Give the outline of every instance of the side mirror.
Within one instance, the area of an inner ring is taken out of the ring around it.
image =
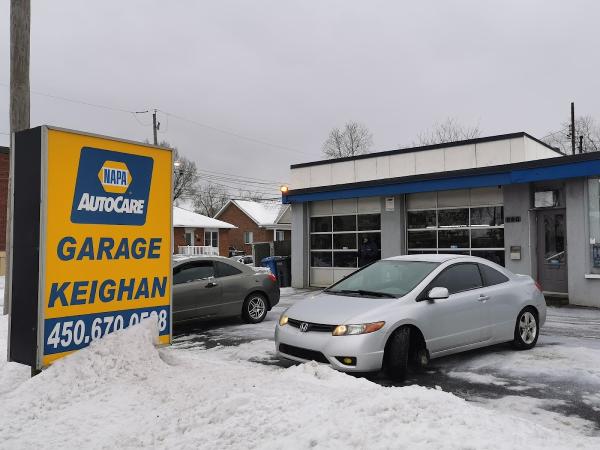
[[[433,299],[431,300],[440,299],[445,299],[449,297],[449,292],[447,288],[443,287],[433,287],[428,293],[428,299]]]

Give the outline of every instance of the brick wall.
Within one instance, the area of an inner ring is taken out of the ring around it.
[[[229,229],[219,229],[219,256],[228,256],[229,240]],[[185,228],[181,227],[174,227],[174,232],[173,236],[174,244],[174,253],[178,253],[178,246],[187,246],[185,238]],[[196,242],[195,245],[204,246],[204,228],[194,228],[195,238]]]
[[[4,147],[0,147],[0,251],[5,251],[6,238],[7,216],[8,183],[9,173],[9,159],[8,148]]]
[[[228,230],[228,243],[226,247],[221,246],[221,254],[227,255],[228,245],[232,245],[238,250],[243,250],[248,254],[252,254],[252,246],[244,244],[244,232],[250,231],[253,232],[253,238],[254,242],[273,242],[273,230],[269,230],[260,227],[234,204],[230,203],[228,207],[221,214],[218,219],[234,225],[239,228]]]
[[[185,238],[185,228],[181,227],[174,227],[174,233],[173,237],[174,241],[174,252],[177,253],[178,251],[178,247],[187,245]],[[195,239],[195,243],[192,245],[200,246],[204,246],[204,228],[194,228]]]

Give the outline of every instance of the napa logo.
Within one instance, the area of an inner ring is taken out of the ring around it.
[[[98,177],[105,191],[111,193],[125,193],[131,183],[131,175],[126,165],[122,162],[106,161],[98,173]]]
[[[71,212],[71,219],[72,223],[91,224],[124,225],[145,225],[153,166],[153,158],[144,156],[88,147],[83,147],[81,152],[74,195]]]

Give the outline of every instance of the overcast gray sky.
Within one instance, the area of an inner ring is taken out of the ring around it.
[[[157,108],[172,114],[158,113],[162,128],[159,139],[167,140],[204,169],[279,181],[289,181],[289,164],[321,159],[321,146],[331,128],[352,119],[363,123],[374,133],[373,151],[388,150],[413,141],[419,132],[451,115],[467,125],[479,124],[484,135],[526,130],[539,138],[558,127],[568,117],[570,101],[575,101],[577,114],[588,114],[600,119],[599,37],[600,1],[503,0],[423,1],[309,1],[256,0],[250,1],[32,0],[31,90],[130,111]],[[32,94],[31,125],[49,124],[137,140],[152,139],[151,116],[103,109]],[[8,132],[9,32],[9,0],[0,2],[0,113],[0,132]],[[261,141],[277,144],[294,151],[237,138],[178,118],[174,115]],[[8,145],[8,135],[0,134],[0,144]]]

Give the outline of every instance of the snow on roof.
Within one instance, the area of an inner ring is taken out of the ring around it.
[[[216,217],[219,217],[221,213],[225,210],[230,203],[234,203],[241,210],[256,223],[260,226],[268,226],[277,224],[277,221],[284,210],[290,206],[279,203],[274,203],[258,202],[247,200],[231,200],[217,213]]]
[[[199,214],[193,212],[176,206],[173,206],[173,227],[213,228],[230,229],[237,227],[229,223],[225,222]]]

